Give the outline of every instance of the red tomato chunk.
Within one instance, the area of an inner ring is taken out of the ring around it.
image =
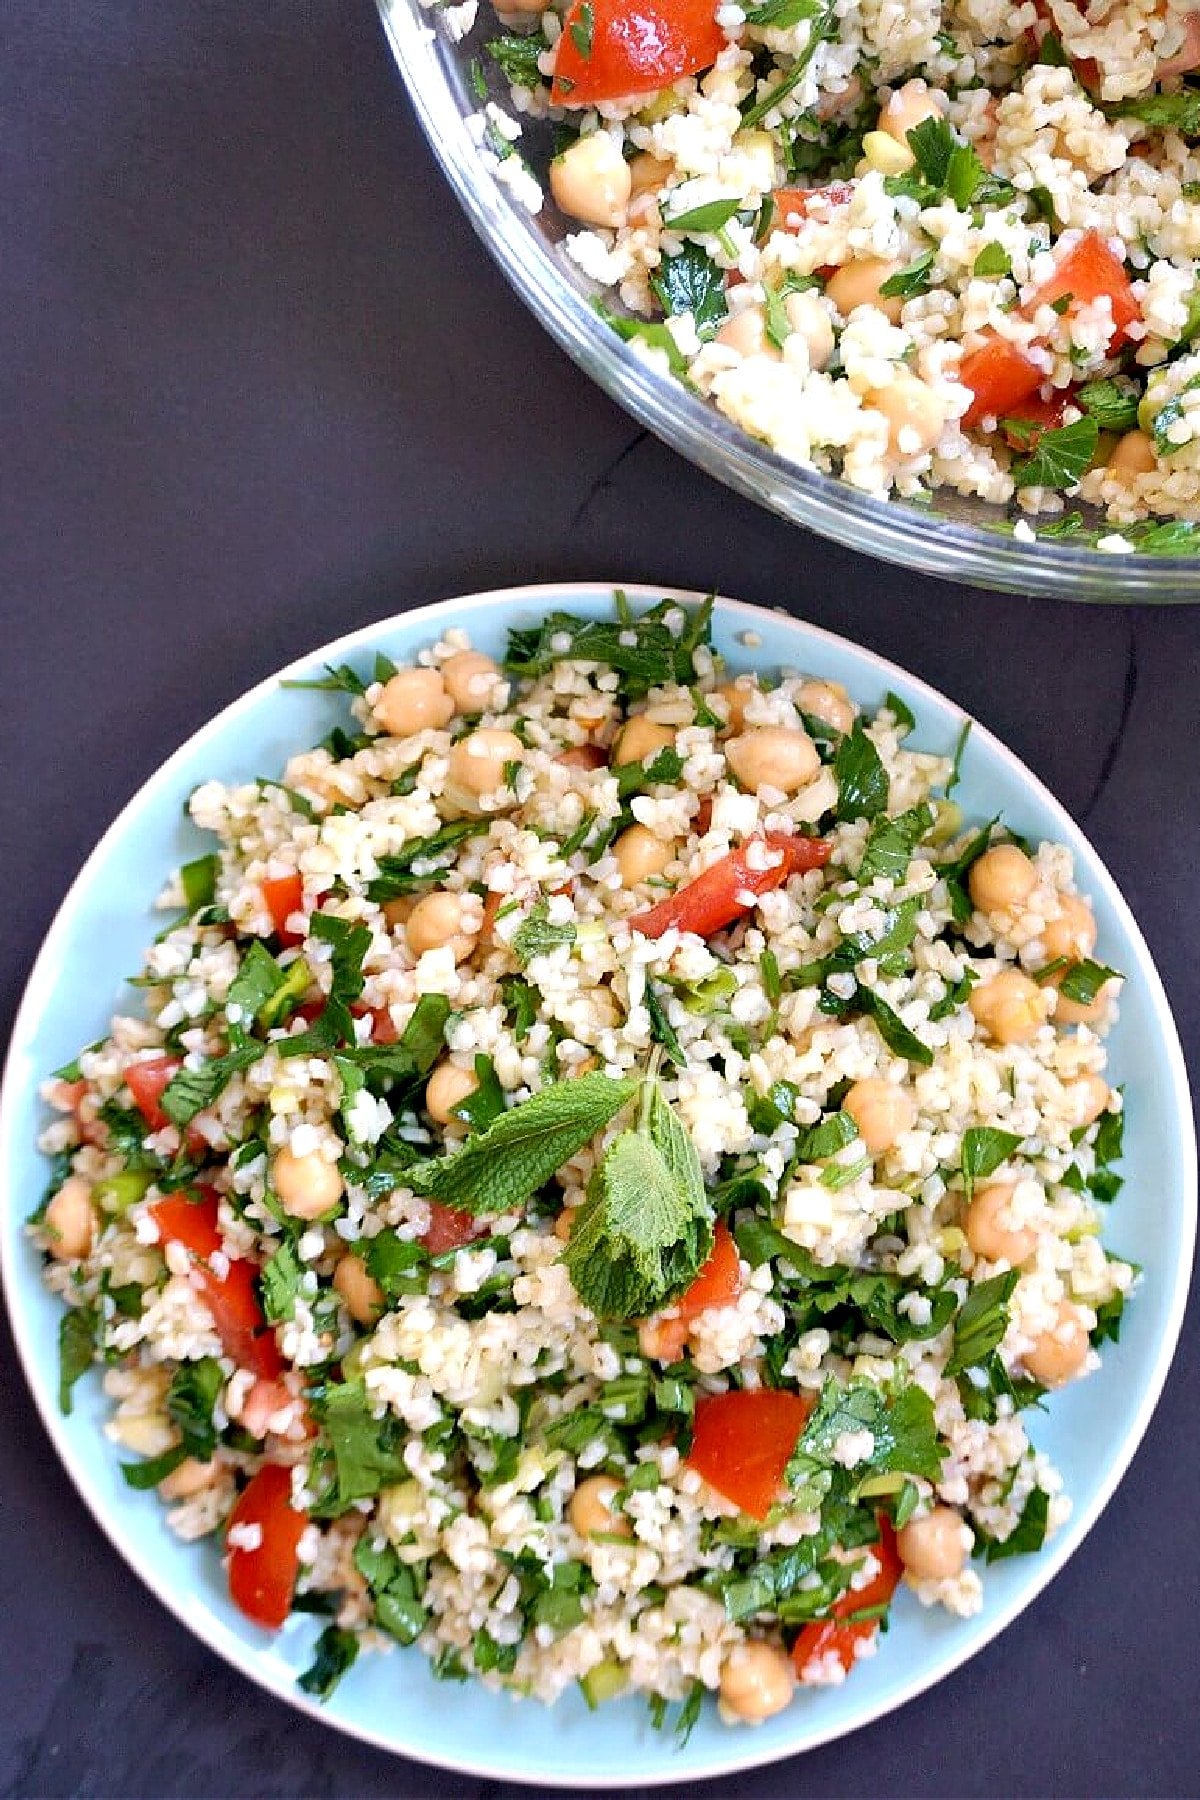
[[[693,1442],[686,1461],[719,1493],[756,1519],[764,1519],[778,1496],[787,1465],[812,1410],[812,1403],[803,1396],[772,1389],[734,1391],[702,1398],[696,1406]]]
[[[308,1522],[306,1515],[291,1506],[291,1479],[289,1469],[270,1463],[257,1471],[235,1504],[228,1521],[229,1534],[241,1526],[250,1537],[257,1526],[258,1541],[254,1548],[229,1547],[228,1574],[230,1596],[244,1616],[269,1629],[279,1629],[290,1613],[299,1566],[298,1545]]]
[[[552,98],[556,104],[575,108],[657,90],[685,76],[710,67],[727,42],[715,19],[713,0],[576,0],[566,16],[557,49]]]

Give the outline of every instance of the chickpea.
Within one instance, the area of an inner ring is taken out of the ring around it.
[[[999,1182],[976,1190],[963,1220],[963,1226],[968,1244],[976,1255],[988,1261],[1004,1261],[1014,1268],[1019,1268],[1035,1254],[1038,1234],[1030,1228],[1012,1225],[1009,1209],[1014,1195],[1014,1184]]]
[[[782,1711],[791,1701],[795,1684],[795,1677],[790,1659],[781,1649],[761,1641],[745,1641],[733,1647],[722,1668],[719,1691],[721,1709],[726,1714],[744,1722],[760,1722]]]
[[[95,1239],[97,1219],[90,1184],[80,1176],[73,1175],[68,1177],[46,1207],[43,1223],[51,1255],[58,1260],[73,1261],[88,1255]]]
[[[810,782],[820,769],[820,758],[813,742],[804,730],[786,727],[752,728],[726,745],[726,759],[731,770],[743,788],[753,792],[762,787],[770,787],[789,795],[796,793]]]
[[[203,1461],[189,1456],[157,1484],[157,1491],[163,1500],[174,1503],[194,1498],[212,1485],[219,1471],[219,1465],[213,1460]]]
[[[1066,1084],[1064,1091],[1074,1128],[1081,1129],[1091,1125],[1107,1110],[1111,1096],[1109,1086],[1099,1075],[1088,1073]]]
[[[792,332],[801,335],[807,346],[810,369],[817,371],[823,370],[831,359],[835,345],[835,335],[828,308],[817,293],[811,290],[803,290],[787,295],[784,308]]]
[[[437,1065],[425,1087],[425,1107],[436,1123],[446,1125],[456,1122],[452,1110],[477,1090],[479,1083],[473,1071],[466,1070],[449,1061]]]
[[[384,902],[381,910],[390,929],[394,931],[406,924],[417,903],[416,896],[406,895]]]
[[[1056,1387],[1064,1384],[1081,1372],[1087,1357],[1090,1339],[1079,1309],[1067,1300],[1060,1305],[1056,1324],[1036,1340],[1032,1348],[1024,1357],[1025,1366],[1030,1375],[1047,1387]]]
[[[500,670],[492,658],[480,651],[466,650],[453,655],[441,666],[440,674],[456,710],[463,714],[473,714],[483,710],[501,678]]]
[[[592,225],[616,229],[624,220],[632,192],[632,178],[618,143],[603,129],[578,140],[550,163],[550,183],[552,194],[562,213]]]
[[[899,323],[904,300],[898,296],[882,297],[880,290],[883,284],[900,270],[901,265],[892,259],[866,258],[839,266],[827,282],[825,294],[845,319],[860,306],[869,305],[877,307],[894,324]]]
[[[478,933],[463,929],[464,905],[458,894],[442,890],[430,893],[419,899],[409,915],[405,928],[408,945],[414,956],[419,956],[447,945],[452,948],[456,962],[464,960],[471,953]]]
[[[539,17],[545,12],[545,0],[503,0],[503,4],[496,8],[502,17],[528,15]]]
[[[1018,908],[1026,901],[1037,884],[1037,874],[1029,857],[1016,844],[1000,843],[986,850],[971,867],[968,873],[968,888],[971,899],[978,910],[986,914]]]
[[[743,357],[765,355],[778,359],[780,355],[778,347],[767,338],[765,313],[762,307],[752,305],[741,308],[729,316],[715,334],[715,341]]]
[[[896,1534],[897,1551],[907,1573],[917,1580],[949,1579],[959,1574],[964,1564],[966,1551],[960,1514],[949,1506],[937,1505],[926,1516],[909,1520]]]
[[[938,98],[929,88],[925,80],[913,79],[894,92],[879,114],[878,128],[907,148],[907,133],[927,119],[940,117],[942,111]]]
[[[724,701],[727,714],[726,731],[737,733],[742,731],[744,727],[746,706],[749,699],[756,690],[753,684],[740,680],[720,684],[713,691],[714,696]]]
[[[858,713],[842,684],[819,680],[811,680],[803,683],[795,695],[795,704],[802,713],[812,716],[841,734],[850,733]]]
[[[1015,969],[1005,969],[972,990],[968,997],[968,1005],[976,1021],[998,1044],[1024,1043],[1031,1039],[1046,1019],[1048,1008],[1047,996],[1031,979]]]
[[[307,1220],[315,1220],[327,1213],[340,1201],[344,1188],[343,1178],[336,1164],[315,1152],[297,1156],[289,1147],[276,1153],[272,1167],[272,1185],[284,1209],[292,1216]]]
[[[571,1236],[578,1210],[576,1206],[564,1206],[557,1215],[554,1221],[553,1232],[557,1239],[564,1244],[568,1242]]]
[[[525,752],[521,742],[512,731],[495,728],[480,728],[456,743],[450,753],[448,771],[449,781],[469,796],[478,797],[495,793],[506,785],[505,769],[507,764],[522,762]]]
[[[673,747],[675,742],[675,728],[650,719],[643,713],[630,718],[622,728],[614,748],[613,765],[618,766],[635,762],[643,762],[664,748]]]
[[[898,456],[914,456],[932,449],[941,435],[946,419],[945,406],[940,397],[922,381],[906,372],[897,372],[892,382],[882,388],[869,390],[864,397],[864,405],[882,414],[889,422],[889,446]]]
[[[1055,961],[1060,958],[1077,961],[1089,958],[1095,948],[1097,937],[1096,921],[1088,903],[1080,895],[1066,893],[1059,895],[1060,911],[1058,917],[1048,921],[1042,935],[1042,941],[1047,961]]]
[[[343,1300],[350,1315],[356,1322],[366,1325],[374,1323],[383,1306],[384,1298],[382,1289],[370,1274],[362,1258],[358,1254],[350,1253],[340,1258],[333,1275],[332,1284]]]
[[[622,887],[629,888],[663,872],[674,857],[674,844],[659,838],[646,826],[636,823],[618,837],[612,848],[620,872]]]
[[[1147,433],[1137,429],[1133,429],[1124,434],[1115,445],[1108,459],[1107,470],[1109,474],[1123,479],[1152,472],[1157,466],[1157,457],[1153,441]]]
[[[1104,1022],[1108,1016],[1110,1003],[1118,991],[1119,983],[1115,980],[1109,980],[1103,984],[1091,1002],[1073,1001],[1058,991],[1055,1008],[1055,1024],[1062,1026],[1085,1024],[1091,1026]],[[1057,989],[1066,970],[1051,979],[1051,985]]]
[[[631,185],[631,198],[636,199],[644,195],[658,192],[672,172],[673,165],[645,151],[634,156],[628,163]]]
[[[442,675],[437,670],[420,667],[401,669],[386,683],[374,707],[375,718],[388,734],[402,739],[425,729],[444,727],[454,714],[454,703],[446,688]]]
[[[634,1534],[631,1522],[622,1514],[613,1510],[612,1502],[621,1485],[614,1478],[606,1476],[588,1477],[577,1486],[568,1506],[569,1521],[579,1535],[586,1538],[598,1533],[630,1537]]]
[[[881,1078],[864,1078],[854,1083],[843,1098],[842,1108],[855,1122],[865,1149],[874,1158],[892,1147],[902,1134],[912,1129],[916,1118],[916,1108],[910,1096],[896,1084]]]

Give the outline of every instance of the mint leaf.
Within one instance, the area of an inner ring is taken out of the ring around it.
[[[712,1217],[695,1145],[654,1080],[643,1095],[643,1116],[636,1130],[626,1132],[612,1144],[594,1175],[587,1197],[576,1218],[564,1258],[579,1297],[600,1317],[624,1319],[644,1316],[667,1303],[688,1285],[712,1250]]]
[[[453,1206],[481,1215],[517,1210],[628,1103],[637,1091],[637,1081],[591,1073],[573,1081],[556,1083],[510,1109],[453,1155],[413,1167],[409,1179],[417,1191]]]
[[[544,899],[537,902],[521,925],[513,938],[511,948],[524,968],[536,957],[543,955],[563,944],[573,944],[576,936],[575,925],[569,922],[554,924],[549,919],[548,902]]]

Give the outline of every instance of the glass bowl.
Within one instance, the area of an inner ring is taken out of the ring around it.
[[[750,437],[674,379],[641,362],[598,317],[591,302],[598,290],[558,246],[569,227],[547,194],[540,213],[532,215],[483,163],[467,122],[491,99],[508,109],[508,86],[483,45],[499,28],[486,0],[472,30],[458,42],[440,24],[435,0],[378,0],[383,23],[413,105],[430,144],[475,229],[513,287],[569,355],[639,422],[711,475],[790,520],[866,554],[969,585],[1099,603],[1200,601],[1200,556],[1105,552],[1070,540],[1020,541],[1000,507],[941,490],[930,504],[876,499],[833,477],[797,466]],[[530,120],[526,142],[537,144],[537,123]]]

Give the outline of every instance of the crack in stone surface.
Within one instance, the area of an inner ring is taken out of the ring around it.
[[[641,428],[602,469],[590,485],[587,492],[573,515],[573,525],[577,527],[582,521],[593,502],[605,488],[609,486],[621,466],[650,436],[648,430]]]
[[[1090,794],[1079,814],[1079,823],[1086,824],[1105,793],[1119,758],[1130,720],[1138,686],[1138,669],[1136,629],[1130,617],[1128,647],[1121,705],[1114,731],[1103,756],[1098,774]]]

